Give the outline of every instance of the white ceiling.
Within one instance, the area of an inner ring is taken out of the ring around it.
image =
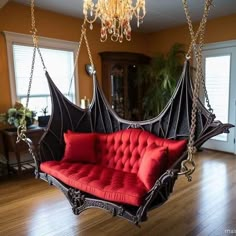
[[[148,32],[155,32],[162,29],[184,24],[186,23],[186,21],[182,5],[182,0],[146,0],[146,7],[147,13],[144,19],[144,22],[137,31]],[[83,18],[82,10],[83,4],[83,0],[35,0],[35,5],[41,8],[76,17]],[[215,18],[236,13],[236,0],[213,0],[214,7],[212,7],[209,18]],[[189,5],[193,21],[199,21],[201,18],[203,10],[204,0],[189,0]],[[28,0],[12,0],[12,1],[24,4],[29,5],[30,1]],[[133,30],[136,30],[135,27],[133,27]]]

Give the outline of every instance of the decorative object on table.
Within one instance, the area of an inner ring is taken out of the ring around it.
[[[5,113],[0,114],[0,122],[7,123],[12,126],[17,127],[19,126],[22,119],[24,115],[24,111],[25,113],[25,115],[26,125],[29,126],[33,124],[35,116],[36,116],[36,112],[29,110],[27,107],[26,111],[25,108],[22,103],[16,102],[14,106],[14,107],[7,109],[9,110]]]
[[[46,105],[46,107],[41,110],[41,111],[43,114],[43,116],[38,116],[38,126],[42,127],[46,127],[50,118],[50,115],[47,115],[48,111],[48,107]]]
[[[90,101],[85,95],[83,99],[81,99],[80,106],[80,107],[84,109],[88,108],[90,104]]]

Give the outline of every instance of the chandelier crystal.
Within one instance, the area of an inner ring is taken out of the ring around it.
[[[84,17],[85,15],[85,19],[89,24],[91,29],[93,29],[93,23],[99,18],[101,21],[101,35],[100,39],[102,42],[106,41],[109,35],[111,35],[111,40],[117,42],[117,41],[122,42],[124,38],[129,41],[131,40],[131,25],[130,23],[134,16],[137,20],[137,28],[141,24],[146,13],[145,4],[145,0],[136,0],[136,5],[134,4],[135,0],[98,0],[95,4],[93,0],[84,0],[83,11]]]

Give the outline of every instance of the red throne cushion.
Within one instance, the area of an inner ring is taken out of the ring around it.
[[[186,148],[186,140],[170,140],[157,137],[149,132],[138,129],[128,129],[108,134],[90,133],[75,133],[70,131],[64,135],[65,141],[65,152],[62,161],[51,161],[42,163],[40,167],[42,171],[57,178],[69,186],[76,188],[105,200],[137,206],[141,205],[144,197],[153,186],[157,179],[179,158]]]
[[[95,145],[95,133],[76,133],[69,131],[68,133],[64,133],[65,146],[65,150],[63,158],[63,161],[70,162],[77,162],[94,163],[96,162]]]

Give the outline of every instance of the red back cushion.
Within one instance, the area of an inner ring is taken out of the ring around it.
[[[129,129],[107,134],[97,134],[96,138],[96,142],[95,149],[96,149],[97,161],[102,165],[111,168],[131,173],[138,173],[142,157],[145,151],[150,145],[154,144],[168,148],[168,168],[182,155],[186,148],[187,140],[171,140],[158,137],[150,132],[139,129]]]
[[[137,174],[138,172],[142,157],[145,151],[150,145],[155,144],[155,140],[156,136],[148,132],[141,129],[127,129],[116,132],[108,134],[97,134],[96,140],[96,153],[98,162],[103,166],[114,169],[127,172],[129,173],[133,173]]]
[[[64,136],[65,144],[66,144],[65,149],[64,156],[62,160],[68,162],[79,162],[92,163],[96,163],[95,144],[96,133],[76,133],[69,131],[71,132],[65,133],[64,132]]]
[[[149,191],[153,186],[158,178],[166,171],[167,165],[167,148],[158,146],[154,144],[149,147],[146,150],[143,156],[138,173],[138,176],[140,179],[144,184]]]
[[[172,164],[179,159],[179,158],[184,152],[186,150],[187,140],[174,140],[166,139],[158,137],[156,137],[156,141],[155,141],[158,146],[162,146],[168,148],[168,162],[167,166],[168,168],[171,167]]]

